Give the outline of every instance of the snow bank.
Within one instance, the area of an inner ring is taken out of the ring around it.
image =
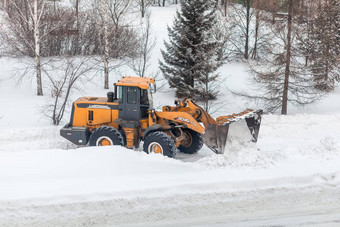
[[[340,125],[340,116],[336,115],[331,116],[317,115],[310,115],[304,114],[302,115],[286,116],[264,115],[263,118],[258,143],[240,144],[228,144],[227,149],[224,155],[208,155],[198,160],[198,164],[211,168],[241,168],[245,167],[256,168],[265,168],[292,160],[318,160],[322,162],[340,157],[340,135],[339,131]]]
[[[338,185],[340,180],[339,157],[323,162],[319,160],[292,160],[265,168],[216,168],[212,169],[201,167],[203,161],[191,163],[167,158],[160,155],[148,155],[143,152],[134,151],[119,147],[108,147],[102,148],[92,147],[73,150],[51,150],[8,152],[0,152],[0,181],[3,185],[0,189],[0,205],[5,201],[26,200],[34,200],[46,199],[50,202],[55,199],[76,198],[104,198],[133,196],[165,196],[170,194],[193,193],[204,193],[220,191],[229,191],[250,190],[262,188],[275,188],[283,185],[300,186],[308,186],[316,184],[321,184],[325,181]],[[224,157],[216,155],[216,159]],[[251,165],[255,163],[250,161]]]
[[[184,162],[159,155],[151,155],[118,147],[91,147],[68,150],[44,150],[34,151],[0,152],[0,226],[26,225],[33,226],[59,225],[66,226],[110,226],[120,224],[143,224],[168,222],[173,223],[197,220],[201,217],[210,217],[212,221],[227,215],[224,220],[232,220],[236,217],[256,217],[253,215],[264,215],[290,213],[292,208],[303,211],[306,206],[314,212],[319,209],[340,208],[340,180],[339,157],[323,163],[318,160],[296,160],[265,168],[221,168],[207,169],[196,163]]]
[[[66,140],[61,136],[59,131],[61,127],[53,127],[35,128],[22,128],[12,129],[0,130],[0,151],[5,151],[9,152],[10,151],[14,152],[17,151],[30,150],[53,149],[72,149],[77,148],[77,146]]]

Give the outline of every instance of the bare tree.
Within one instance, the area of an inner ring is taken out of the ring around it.
[[[261,18],[261,11],[260,2],[259,0],[255,0],[254,3],[255,19],[256,17],[255,28],[254,46],[251,58],[254,59],[256,59],[258,56],[258,49],[259,33]]]
[[[157,5],[160,7],[165,7],[166,4],[165,4],[167,0],[157,0]],[[154,0],[153,3],[155,6],[156,4],[156,0]],[[174,1],[177,2],[177,0]]]
[[[251,0],[242,0],[241,3],[243,4],[235,4],[237,3],[230,4],[233,13],[230,17],[231,23],[235,24],[235,36],[233,40],[237,55],[240,54],[242,55],[244,59],[248,59],[251,51],[250,44],[250,39],[254,30],[251,27],[251,22],[253,18],[254,12],[252,9],[252,5],[253,1]]]
[[[32,47],[34,48],[35,62],[36,71],[37,89],[37,95],[39,96],[43,95],[42,83],[41,72],[41,60],[40,51],[41,39],[43,34],[40,34],[41,21],[42,17],[46,4],[46,2],[42,0],[38,1],[39,0],[29,1],[25,1],[25,4],[27,8],[28,6],[29,15],[26,14],[28,13],[23,12],[21,7],[17,4],[17,1],[10,0],[10,4],[14,6],[17,9],[18,15],[23,20],[28,24],[32,23],[33,27],[33,34],[34,44]]]
[[[293,0],[288,0],[287,5],[288,3],[288,13],[287,32],[287,36],[285,48],[286,50],[285,69],[285,75],[283,91],[282,103],[282,107],[281,114],[287,115],[288,99],[288,93],[289,79],[291,71],[291,59],[292,53],[291,55],[292,43],[292,27],[293,7]]]
[[[5,40],[9,45],[13,54],[21,54],[35,58],[35,69],[37,88],[37,95],[43,95],[41,60],[42,54],[42,49],[41,49],[43,40],[52,32],[58,29],[60,25],[59,21],[52,23],[43,16],[51,9],[46,1],[47,0],[9,0],[7,7],[7,14],[5,19],[7,24],[6,29],[8,30],[3,33]]]
[[[67,58],[62,60],[58,59],[58,60],[54,62],[50,62],[46,70],[47,75],[50,83],[50,95],[48,99],[48,103],[42,107],[43,112],[47,117],[51,119],[54,125],[58,125],[63,118],[66,108],[68,104],[73,91],[79,89],[78,85],[82,80],[87,79],[89,75],[93,69],[93,65],[88,58],[71,58]]]
[[[266,54],[262,59],[255,62],[249,61],[250,68],[254,74],[254,81],[256,85],[257,91],[251,95],[244,95],[261,101],[267,110],[271,113],[281,108],[281,114],[288,114],[288,102],[297,105],[304,105],[313,103],[321,98],[323,94],[316,90],[313,84],[313,76],[305,65],[303,60],[303,55],[297,47],[296,38],[300,31],[300,26],[297,21],[299,9],[297,4],[294,4],[293,0],[285,0],[285,6],[287,10],[287,15],[286,19],[274,24],[270,24],[268,28],[270,29],[273,36],[266,46]]]
[[[98,1],[96,0],[93,2],[94,14],[95,14],[101,15],[99,17],[95,17],[96,23],[97,23],[96,30],[103,36],[102,40],[99,40],[103,51],[101,58],[102,58],[104,73],[104,89],[109,89],[109,54],[110,50],[109,41],[109,12],[110,8],[109,1],[112,2],[111,0]],[[118,1],[113,1],[116,3]],[[119,1],[122,2],[124,1]],[[113,5],[116,6],[115,4]]]
[[[148,7],[152,5],[152,0],[136,0],[137,7],[141,14],[141,17],[144,18],[147,14],[147,9],[150,8]]]
[[[109,49],[109,42],[108,38],[109,34],[108,27],[108,19],[109,7],[108,0],[105,0],[104,5],[104,53],[103,57],[104,67],[104,79],[105,77],[104,87],[105,89],[109,89]]]
[[[217,8],[220,10],[223,15],[223,16],[227,16],[228,10],[228,5],[230,0],[217,0],[216,3]]]
[[[41,36],[40,49],[40,57],[49,57],[65,55],[91,55],[98,54],[98,48],[94,48],[97,46],[98,36],[95,31],[90,9],[83,7],[79,7],[80,0],[75,0],[71,3],[75,5],[66,6],[56,1],[46,0],[45,9],[41,18],[40,34],[44,34]],[[7,31],[0,34],[7,38],[4,40],[11,49],[11,51],[6,52],[11,55],[19,55],[35,57],[35,49],[31,47],[34,46],[33,27],[32,23],[25,23],[30,20],[30,18],[28,6],[26,6],[24,1],[18,0],[10,0],[12,1],[16,1],[22,12],[25,12],[26,21],[20,17],[14,16],[18,13],[16,8],[12,5],[9,5],[7,16],[5,18]]]
[[[105,0],[104,3],[102,1],[94,0],[93,3],[95,26],[96,33],[99,34],[97,45],[103,63],[104,75],[104,88],[108,90],[109,84],[109,74],[112,67],[117,67],[122,64],[125,57],[136,57],[136,48],[138,44],[137,36],[132,25],[127,23],[127,17],[129,17],[129,22],[133,24],[132,6],[130,0]],[[110,67],[110,61],[111,57],[117,60],[121,59],[121,61],[117,61],[114,66]]]
[[[265,28],[264,24],[269,13],[266,13],[262,8],[264,3],[263,0],[247,0],[239,1],[240,3],[231,0],[227,0],[223,1],[218,1],[217,7],[219,8],[223,15],[221,19],[226,26],[230,30],[226,33],[230,35],[228,35],[229,44],[228,51],[232,57],[238,59],[255,59],[262,56],[260,55],[263,51],[263,47],[266,43],[268,36],[269,31]],[[224,4],[222,6],[219,4]]]
[[[232,60],[233,50],[232,36],[234,31],[234,25],[231,24],[230,21],[229,17],[224,17],[224,16],[219,18],[219,23],[216,24],[216,28],[214,32],[214,37],[215,35],[216,40],[220,40],[221,44],[221,48],[219,48],[220,53],[218,55],[221,60],[226,61]]]
[[[138,56],[130,61],[128,64],[129,65],[131,69],[133,69],[136,74],[141,77],[145,77],[148,70],[151,64],[150,61],[152,51],[156,43],[156,39],[152,37],[151,25],[150,18],[150,14],[147,14],[145,18],[142,23],[141,28],[140,34],[141,34],[140,40],[140,44],[138,52]]]
[[[7,0],[3,0],[3,10],[6,11],[7,11]]]

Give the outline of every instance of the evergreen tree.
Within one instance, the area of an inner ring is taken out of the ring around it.
[[[310,58],[309,56],[310,63],[309,67],[314,77],[315,87],[322,91],[329,91],[333,90],[336,82],[340,80],[340,69],[339,65],[340,55],[340,35],[339,37],[340,29],[340,2],[337,0],[329,0],[321,3],[318,7],[316,15],[311,26],[309,26],[309,32],[310,36],[305,38],[304,43],[310,51]]]
[[[201,101],[206,101],[216,99],[217,91],[210,85],[219,77],[215,72],[223,63],[220,49],[222,45],[215,34],[215,26],[217,23],[217,15],[215,5],[215,0],[181,0],[181,9],[177,12],[172,29],[168,27],[169,36],[170,40],[169,43],[165,42],[166,51],[162,50],[164,62],[160,62],[160,68],[162,72],[172,88],[176,88],[176,97],[189,97]]]

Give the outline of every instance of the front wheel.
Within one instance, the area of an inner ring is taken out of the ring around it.
[[[203,144],[203,139],[202,134],[199,133],[190,129],[184,129],[183,132],[185,138],[181,144],[178,148],[181,152],[188,154],[192,154],[196,153],[202,148]]]
[[[144,151],[149,154],[151,153],[155,153],[162,154],[171,158],[174,158],[176,154],[176,147],[174,142],[171,138],[170,136],[163,132],[158,131],[148,134],[144,141],[143,148]]]

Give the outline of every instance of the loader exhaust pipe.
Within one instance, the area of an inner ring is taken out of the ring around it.
[[[211,124],[205,131],[203,136],[203,140],[207,147],[208,147],[216,153],[218,154],[222,154],[225,152],[227,144],[236,141],[240,143],[246,143],[251,141],[256,143],[258,138],[260,128],[263,111],[261,110],[247,110],[240,114],[222,117],[219,117],[216,122],[216,124]]]

